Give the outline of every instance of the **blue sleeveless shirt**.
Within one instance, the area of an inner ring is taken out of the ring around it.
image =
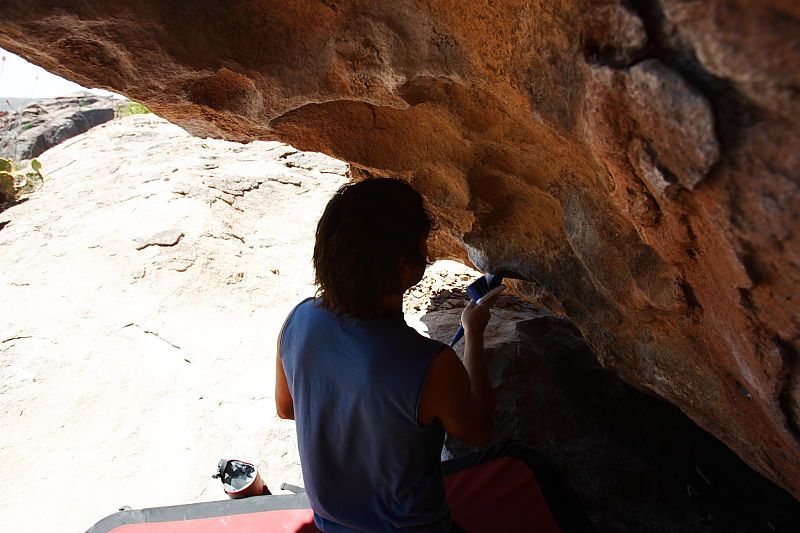
[[[425,428],[417,422],[417,409],[424,382],[431,363],[445,344],[422,336],[406,324],[401,313],[383,319],[364,320],[338,315],[319,306],[319,300],[307,299],[299,304],[287,318],[280,340],[280,354],[293,400],[299,450],[305,486],[317,527],[326,532],[353,531],[448,531],[452,521],[446,500],[440,457],[445,431],[438,420]]]

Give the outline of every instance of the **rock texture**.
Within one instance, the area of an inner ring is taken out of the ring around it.
[[[573,325],[566,319],[555,317],[516,298],[503,295],[494,307],[485,342],[496,399],[495,442],[511,439],[528,443],[558,468],[575,491],[597,532],[706,533],[794,532],[800,520],[800,503],[752,470],[721,443],[687,419],[676,407],[628,386],[613,373],[602,368]],[[432,338],[447,339],[457,327],[464,301],[464,283],[446,289],[437,287],[435,272],[431,272],[415,290],[429,295],[421,321]],[[448,437],[446,457],[459,456],[475,449]],[[455,348],[463,356],[463,342]]]
[[[511,270],[520,276],[517,292],[573,319],[603,365],[637,386],[666,398],[723,441],[760,472],[800,497],[800,243],[797,231],[800,211],[800,99],[800,6],[791,0],[649,0],[638,2],[587,0],[481,2],[357,1],[243,2],[11,0],[1,6],[0,45],[78,83],[113,88],[194,133],[234,140],[276,139],[352,162],[355,175],[396,175],[412,181],[425,195],[442,224],[433,246],[440,256],[468,258],[481,270]]]
[[[0,156],[15,161],[34,158],[48,149],[88,130],[93,127],[113,119],[121,101],[110,97],[100,97],[89,93],[44,100],[26,106],[16,111],[0,117]]]

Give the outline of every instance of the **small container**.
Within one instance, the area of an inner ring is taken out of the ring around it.
[[[221,459],[218,464],[217,473],[212,478],[219,478],[223,484],[223,488],[228,496],[233,499],[239,499],[253,496],[270,495],[271,493],[266,484],[261,478],[256,466],[248,462],[235,459]]]

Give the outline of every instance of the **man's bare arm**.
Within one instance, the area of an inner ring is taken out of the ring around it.
[[[453,350],[448,347],[442,350],[431,364],[421,396],[418,417],[419,422],[427,425],[435,418],[439,419],[448,433],[457,438],[476,444],[487,444],[491,438],[494,415],[494,394],[488,374],[487,361],[483,347],[483,333],[489,318],[489,308],[496,298],[496,294],[480,304],[470,302],[462,315],[462,323],[465,329],[465,348],[463,365]]]
[[[276,355],[275,388],[275,398],[277,414],[280,418],[294,420],[294,408],[293,401],[284,369],[282,363],[280,351],[281,338],[279,334],[277,346]]]
[[[420,402],[418,417],[420,423],[427,425],[438,417],[448,434],[465,441],[476,444],[485,444],[490,440],[493,418],[493,393],[490,387],[484,387],[479,384],[488,381],[488,375],[485,380],[478,378],[475,387],[467,370],[453,350],[448,347],[438,354],[430,367]],[[474,373],[486,372],[476,364],[473,369]]]

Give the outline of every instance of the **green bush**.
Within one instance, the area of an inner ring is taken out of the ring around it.
[[[116,114],[116,118],[122,118],[133,115],[142,114],[147,114],[151,112],[146,106],[138,102],[126,101],[117,107]]]
[[[0,203],[9,201],[13,201],[16,197],[15,179],[12,173],[5,171],[0,171]]]
[[[44,182],[44,176],[41,172],[42,166],[40,162],[34,158],[30,162],[24,161],[15,165],[11,160],[0,158],[0,203],[16,201],[20,194],[27,194],[32,192],[39,188]]]

